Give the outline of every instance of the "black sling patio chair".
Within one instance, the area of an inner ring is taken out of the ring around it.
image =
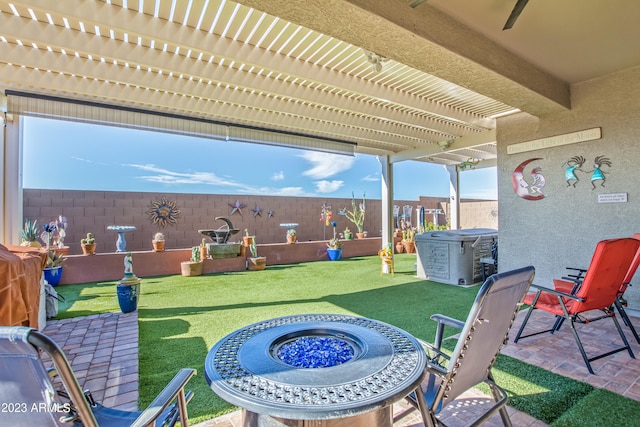
[[[508,399],[506,392],[494,382],[491,370],[501,348],[506,341],[511,326],[534,277],[534,268],[530,266],[490,276],[481,287],[465,323],[440,314],[431,315],[431,319],[438,322],[434,344],[423,343],[428,356],[427,375],[421,386],[407,397],[411,407],[394,417],[394,423],[416,409],[420,410],[425,426],[429,427],[443,424],[436,416],[448,405],[466,391],[482,383],[488,384],[495,402],[474,421],[473,426],[481,425],[499,411],[504,426],[512,426],[506,407]],[[445,326],[451,326],[461,331],[455,348],[450,356],[442,352],[441,347]]]
[[[83,426],[87,427],[102,426],[110,427],[133,426],[173,426],[179,419],[183,427],[188,425],[187,404],[193,393],[184,394],[184,387],[191,377],[197,372],[193,369],[181,369],[145,411],[125,411],[105,407],[93,401],[89,392],[83,392],[64,353],[56,343],[45,335],[32,328],[0,326],[0,401],[5,406],[0,421],[2,425],[35,427],[56,426]],[[55,368],[47,370],[40,356],[40,351],[47,353],[51,358]],[[59,376],[65,390],[56,390],[52,382],[53,376]]]

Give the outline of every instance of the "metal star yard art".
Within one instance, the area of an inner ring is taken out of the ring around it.
[[[229,206],[233,208],[231,211],[231,212],[230,216],[234,215],[236,212],[243,216],[241,209],[246,207],[247,206],[241,203],[240,203],[239,199],[236,199],[235,203],[228,203]]]
[[[258,204],[256,204],[254,209],[251,209],[253,213],[253,217],[256,218],[257,216],[261,216],[261,215],[264,210],[263,208],[260,208]]]
[[[269,218],[274,216],[275,212],[271,209],[269,209],[267,213],[267,214]]]

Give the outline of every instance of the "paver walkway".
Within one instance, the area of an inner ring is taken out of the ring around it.
[[[64,351],[74,371],[83,390],[90,389],[95,400],[107,406],[128,410],[137,410],[138,392],[138,316],[137,311],[130,313],[111,313],[59,320],[49,320],[43,332],[55,341]]]

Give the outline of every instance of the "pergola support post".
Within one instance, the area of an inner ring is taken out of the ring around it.
[[[390,156],[378,156],[378,160],[381,166],[381,176],[382,222],[382,247],[385,248],[389,243],[393,246],[393,165],[390,161]]]
[[[459,229],[460,225],[460,208],[459,185],[459,173],[457,165],[447,165],[445,167],[449,174],[450,180],[450,210],[449,215],[450,229],[453,230]]]
[[[3,219],[0,229],[0,243],[16,245],[20,243],[20,231],[22,227],[23,206],[22,183],[22,128],[20,120],[15,116],[6,115],[6,109],[0,112],[1,117],[0,124],[0,186],[2,190],[2,197],[0,201],[0,215]],[[0,95],[0,106],[6,106],[6,99],[5,95]]]

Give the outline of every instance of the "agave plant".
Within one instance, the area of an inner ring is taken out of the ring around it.
[[[37,241],[39,235],[39,231],[37,223],[37,219],[32,221],[30,219],[26,219],[21,233],[22,246],[41,246]]]
[[[52,251],[48,251],[47,268],[51,268],[61,266],[65,263],[66,259],[64,256],[56,252]]]

